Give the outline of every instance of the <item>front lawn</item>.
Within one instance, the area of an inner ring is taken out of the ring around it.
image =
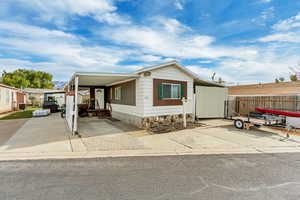
[[[35,110],[41,109],[38,107],[29,107],[27,108],[23,111],[16,112],[5,116],[1,118],[0,119],[1,120],[19,119],[26,118],[32,118],[32,112]]]

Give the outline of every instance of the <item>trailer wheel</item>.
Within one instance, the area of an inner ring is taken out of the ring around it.
[[[238,119],[234,121],[234,126],[238,129],[244,129],[244,121],[240,119]]]

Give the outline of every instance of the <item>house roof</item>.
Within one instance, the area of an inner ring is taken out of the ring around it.
[[[26,88],[22,90],[27,93],[35,93],[39,94],[50,93],[62,93],[66,92],[64,90],[48,89],[32,88]]]
[[[160,69],[166,67],[170,67],[168,66],[172,65],[176,67],[193,78],[196,84],[198,83],[204,85],[212,86],[216,86],[223,87],[223,86],[224,85],[220,84],[210,81],[201,79],[198,75],[191,71],[187,68],[181,65],[175,60],[161,64],[148,67],[146,67],[136,71],[135,73],[139,74],[144,72],[149,71]]]
[[[294,82],[286,82],[274,83],[254,84],[248,85],[232,86],[228,86],[228,89],[229,95],[242,96],[267,96],[288,95],[299,95],[300,93],[300,81],[296,81]]]
[[[185,67],[184,67],[174,60],[169,62],[153,66],[143,68],[132,73],[118,73],[96,72],[75,72],[70,81],[74,81],[75,76],[79,76],[79,85],[84,86],[100,86],[98,85],[107,86],[113,84],[117,82],[121,82],[129,79],[136,78],[140,77],[140,74],[147,71],[150,71],[162,68],[171,66],[171,65],[176,67],[193,78],[196,84],[199,84],[209,86],[213,86],[224,87],[223,85],[213,82],[201,79],[200,77]]]
[[[0,87],[3,87],[15,90],[22,91],[18,88],[17,88],[3,84],[0,84]]]

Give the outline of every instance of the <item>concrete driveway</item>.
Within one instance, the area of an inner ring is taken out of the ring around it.
[[[194,129],[188,129],[171,133],[151,135],[144,130],[141,130],[125,124],[119,121],[102,120],[91,118],[82,118],[79,123],[81,138],[76,137],[72,137],[66,126],[65,121],[57,114],[53,114],[49,116],[41,118],[34,118],[22,121],[15,121],[15,133],[11,132],[5,132],[0,138],[4,138],[0,144],[0,157],[6,153],[6,158],[10,158],[13,153],[19,153],[24,156],[27,153],[48,155],[54,155],[50,158],[56,158],[58,155],[64,158],[72,156],[74,157],[123,156],[145,155],[212,154],[251,153],[268,153],[291,152],[300,152],[300,136],[293,136],[287,140],[284,139],[284,135],[271,132],[256,130],[238,130],[234,128],[231,121],[217,120],[205,120],[201,122],[205,125]],[[6,126],[12,125],[14,120],[5,123]]]
[[[17,119],[15,120],[0,120],[0,146],[6,143],[21,127],[25,124],[28,119]]]
[[[26,121],[12,120],[8,120],[4,122],[6,126],[11,128],[13,123],[20,124],[10,138],[0,146],[0,152],[21,152],[25,153],[29,152],[33,153],[38,152],[71,152],[72,150],[68,133],[63,119],[60,118],[58,114],[53,114],[47,117],[36,118],[32,118]],[[8,133],[5,131],[6,135]]]
[[[143,130],[121,130],[122,125],[121,121],[117,123],[113,122],[94,120],[96,121],[81,121],[82,126],[87,127],[80,133],[83,133],[81,139],[87,151],[115,151],[138,150],[150,150],[158,152],[178,152],[176,153],[193,152],[197,153],[202,152],[228,153],[235,152],[247,153],[266,152],[296,152],[300,151],[300,136],[292,136],[289,140],[285,140],[284,135],[275,133],[270,131],[252,130],[239,130],[233,127],[232,121],[219,120],[204,120],[201,122],[205,125],[202,127],[163,134],[158,134],[152,135]]]

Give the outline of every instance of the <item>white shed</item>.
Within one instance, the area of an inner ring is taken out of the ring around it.
[[[228,89],[223,87],[213,87],[199,86],[195,86],[195,95],[196,103],[195,101],[196,118],[224,118],[225,101],[227,100],[228,96]]]

